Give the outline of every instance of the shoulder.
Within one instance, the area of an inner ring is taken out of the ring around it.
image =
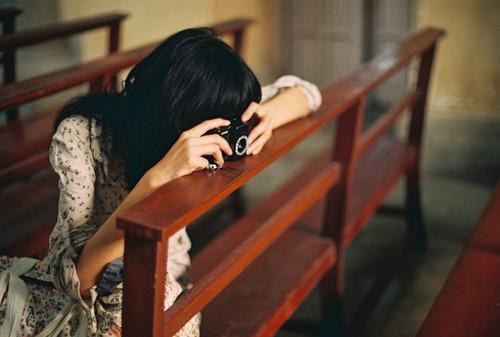
[[[54,140],[63,139],[69,139],[80,140],[84,142],[88,139],[91,134],[91,126],[92,122],[87,118],[83,116],[78,115],[74,115],[66,118],[62,120],[59,124],[53,137]]]
[[[92,130],[92,121],[83,116],[75,115],[66,118],[60,122],[55,133],[54,133],[50,146],[49,155],[52,166],[55,168],[64,162],[71,161],[81,161],[89,164],[93,164],[93,156],[92,145],[96,130]]]

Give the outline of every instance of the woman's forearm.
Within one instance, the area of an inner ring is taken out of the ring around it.
[[[302,91],[297,87],[292,87],[285,90],[270,100],[262,104],[270,113],[272,118],[272,124],[273,130],[294,120],[304,117],[309,114],[308,102],[306,97]]]
[[[85,245],[80,255],[77,265],[77,272],[80,282],[80,293],[84,296],[89,296],[90,289],[96,284],[99,277],[105,266],[110,262],[122,256],[124,252],[124,238],[123,231],[116,228],[116,220],[126,209],[148,196],[155,188],[154,184],[149,180],[149,176],[145,175],[132,191],[127,196],[120,205],[97,231],[88,241]]]

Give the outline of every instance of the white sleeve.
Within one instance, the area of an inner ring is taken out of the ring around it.
[[[275,96],[283,89],[296,86],[303,92],[306,97],[308,102],[308,106],[311,111],[316,111],[321,105],[322,100],[321,93],[317,86],[312,83],[299,78],[299,77],[292,75],[286,75],[279,77],[274,83],[262,87],[262,98],[261,103],[267,101]]]

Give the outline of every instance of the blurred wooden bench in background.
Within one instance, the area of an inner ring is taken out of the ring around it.
[[[3,34],[0,38],[0,49],[4,71],[4,84],[8,84],[16,82],[16,51],[21,48],[32,46],[47,42],[53,40],[66,38],[98,29],[109,28],[108,47],[107,53],[113,53],[119,50],[121,23],[129,15],[122,13],[114,12],[81,19],[45,25],[16,32],[12,30],[12,15],[5,15],[4,28]],[[13,108],[6,112],[9,121],[18,119],[17,108]],[[5,8],[5,13],[16,13],[13,9]],[[8,32],[5,28],[9,28]]]
[[[489,202],[479,221],[474,228],[468,242],[463,250],[419,332],[418,337],[467,337],[471,336],[484,337],[494,337],[499,336],[500,330],[500,182],[498,182]]]
[[[53,124],[59,108],[55,108],[43,114],[24,119],[10,121],[7,125],[0,127],[0,212],[2,216],[0,220],[0,253],[9,255],[42,257],[48,246],[48,238],[57,219],[57,208],[59,191],[57,185],[57,177],[49,170],[48,149],[53,132]],[[155,48],[158,43],[154,43],[126,51],[113,53],[99,59],[38,76],[0,87],[0,111],[5,111],[36,100],[88,83],[90,92],[102,92],[115,75],[133,66]],[[219,35],[232,37],[232,42],[237,51],[242,50],[244,33],[253,21],[246,19],[235,19],[212,26]],[[0,38],[0,47],[24,45],[39,33],[31,31],[22,35],[19,42],[15,42],[16,34],[11,37]],[[61,30],[55,26],[50,26],[51,37]],[[75,25],[69,25],[75,31]]]
[[[405,247],[425,249],[426,240],[421,211],[419,170],[422,132],[428,87],[436,44],[444,31],[430,28],[411,36],[396,49],[332,85],[323,91],[323,104],[318,112],[278,129],[259,156],[248,157],[238,162],[226,163],[226,167],[213,173],[197,172],[170,182],[130,209],[118,221],[118,227],[125,231],[123,330],[124,337],[155,336],[172,336],[197,312],[202,311],[201,336],[273,336],[306,297],[320,282],[325,328],[332,329],[335,322],[342,327],[342,314],[344,253],[349,244],[362,230],[388,193],[402,176],[406,175],[407,185],[405,212],[408,228],[406,237],[401,240]],[[310,160],[304,169],[224,231],[192,260],[192,273],[194,287],[181,296],[168,310],[164,312],[164,291],[168,238],[217,204],[304,139],[338,117],[334,146],[315,160]],[[419,61],[417,83],[406,96],[396,103],[365,132],[361,132],[366,98],[368,93],[415,60]],[[401,114],[411,110],[408,137],[403,141],[384,136]]]

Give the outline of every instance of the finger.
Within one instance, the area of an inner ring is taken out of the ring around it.
[[[216,128],[230,125],[230,121],[220,118],[215,119],[207,120],[188,130],[184,132],[184,134],[190,137],[199,137],[201,136],[210,130]]]
[[[199,170],[207,168],[208,164],[209,166],[209,162],[206,158],[200,157],[197,159],[196,166],[195,170]]]
[[[267,141],[269,140],[271,136],[271,132],[265,132],[251,144],[248,148],[247,153],[250,154],[258,154]]]
[[[224,138],[219,135],[213,134],[195,138],[193,138],[192,142],[196,145],[213,144],[217,144],[226,154],[231,155],[233,154],[230,144]]]
[[[252,142],[266,131],[270,126],[270,119],[266,117],[264,117],[256,127],[252,129],[251,133],[250,131],[248,142],[249,140],[249,144],[252,144]]]
[[[243,114],[242,113],[241,119],[243,122],[247,122],[259,108],[259,104],[255,102],[252,102],[248,107]]]
[[[214,144],[207,144],[199,146],[198,146],[196,150],[198,155],[201,157],[201,156],[212,155],[217,163],[220,165],[224,165],[224,161],[222,153],[218,145]]]

